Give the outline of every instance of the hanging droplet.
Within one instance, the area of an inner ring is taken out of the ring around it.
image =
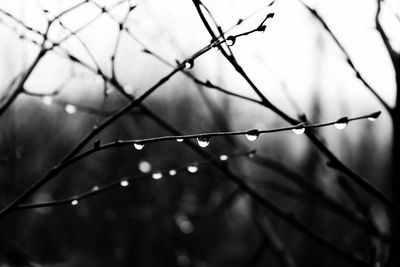
[[[127,180],[122,180],[120,183],[121,186],[124,187],[128,186],[129,185],[129,181]]]
[[[170,177],[171,176],[175,176],[177,173],[177,171],[173,169],[172,168],[169,172]]]
[[[224,155],[220,155],[219,159],[222,161],[227,161],[228,160],[228,156],[223,154]]]
[[[345,128],[346,128],[347,124],[348,123],[335,123],[334,125],[337,129],[342,130]]]
[[[98,187],[97,185],[93,187],[92,190],[93,191],[98,191],[100,189],[99,186]]]
[[[71,104],[67,104],[66,106],[65,104],[65,111],[69,114],[74,114],[76,111],[77,110],[75,106]]]
[[[163,176],[161,172],[157,172],[152,174],[152,178],[156,180],[161,179]]]
[[[189,165],[187,168],[188,172],[192,173],[196,173],[198,170],[198,166],[196,165]]]
[[[258,139],[260,133],[259,132],[257,129],[253,129],[255,130],[251,130],[246,133],[246,138],[250,141],[254,141]]]
[[[198,137],[197,140],[199,146],[203,148],[207,147],[208,146],[210,142],[210,138],[208,137]]]
[[[48,106],[52,104],[53,102],[53,98],[50,96],[43,96],[42,99],[43,103]]]
[[[143,173],[149,173],[151,171],[152,167],[150,163],[146,161],[140,161],[138,165],[139,170]]]
[[[194,65],[193,60],[187,60],[185,63],[185,68],[187,69],[191,69],[193,66]]]
[[[226,44],[229,46],[233,46],[235,44],[236,38],[235,36],[229,36],[226,40]]]
[[[144,148],[144,144],[140,143],[135,143],[133,144],[135,149],[138,150],[142,150]]]
[[[253,158],[255,156],[256,152],[254,151],[250,151],[248,154],[249,159],[250,158]]]
[[[348,119],[347,117],[343,117],[336,121],[334,125],[337,129],[342,130],[345,128],[346,128],[346,127],[348,123]]]
[[[76,206],[78,204],[78,200],[76,199],[75,199],[71,201],[71,205]]]
[[[367,119],[370,121],[374,121],[380,116],[381,112],[382,111],[379,111],[374,113],[370,115],[369,115]]]
[[[185,140],[182,138],[177,138],[176,141],[179,142],[183,142]]]
[[[305,132],[305,128],[303,127],[301,128],[297,128],[293,129],[293,132],[296,134],[300,135],[304,133]]]
[[[304,123],[301,123],[301,124],[296,127],[297,128],[292,129],[292,130],[295,134],[300,135],[304,133],[305,131]]]

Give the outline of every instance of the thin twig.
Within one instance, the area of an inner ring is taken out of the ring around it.
[[[42,202],[28,203],[20,204],[16,207],[14,211],[47,207],[69,204],[73,201],[78,201],[103,193],[111,189],[119,187],[124,187],[128,186],[130,182],[134,182],[140,180],[146,180],[150,178],[156,179],[160,179],[164,176],[171,177],[175,176],[182,171],[186,171],[189,167],[193,166],[198,167],[209,164],[216,161],[221,161],[221,156],[225,156],[228,158],[223,161],[228,163],[230,159],[247,156],[254,151],[247,151],[245,152],[236,153],[228,154],[222,154],[216,157],[184,165],[180,167],[174,168],[170,168],[154,172],[131,176],[125,176],[121,178],[101,186],[94,186],[91,190],[80,193],[73,196],[57,200]],[[155,174],[163,176],[159,176],[154,177]],[[174,170],[173,174],[171,174],[171,170]]]
[[[309,131],[305,133],[313,143],[330,161],[335,168],[345,174],[362,188],[384,204],[385,206],[390,207],[394,212],[400,213],[400,208],[385,194],[380,191],[371,183],[354,172],[342,162],[320,141],[318,137]],[[271,103],[261,92],[234,58],[226,53],[222,47],[220,51],[240,75],[243,77],[253,90],[260,98],[264,106],[272,111],[286,121],[293,125],[299,124],[299,122]],[[201,19],[204,25],[213,39],[217,36],[215,35],[204,16],[200,7],[200,0],[192,0]]]

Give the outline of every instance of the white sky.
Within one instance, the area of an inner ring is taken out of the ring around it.
[[[341,113],[381,109],[378,103],[355,77],[352,70],[347,66],[343,56],[323,29],[303,6],[296,0],[278,0],[270,10],[275,12],[275,18],[268,22],[268,28],[264,34],[258,33],[243,39],[238,40],[233,48],[235,54],[249,75],[270,99],[293,114],[294,111],[281,87],[282,81],[287,87],[288,92],[301,108],[307,111],[317,91],[328,114],[333,113],[335,117]],[[356,65],[378,93],[382,95],[389,103],[393,103],[395,90],[393,72],[386,52],[373,24],[375,8],[375,0],[327,0],[323,1],[306,1],[316,8],[348,51]],[[143,0],[137,2],[138,8],[133,12],[128,24],[133,33],[138,37],[150,48],[172,62],[176,59],[183,59],[208,43],[210,39],[199,19],[191,1],[185,0]],[[117,71],[122,83],[131,84],[138,90],[143,90],[167,73],[169,69],[148,56],[140,52],[141,48],[125,35],[117,59]],[[0,26],[0,56],[2,60],[0,66],[0,88],[4,88],[9,80],[31,61],[37,51],[33,46],[21,43],[7,27]],[[201,77],[209,79],[234,91],[250,96],[255,96],[246,84],[217,53],[212,51],[196,62],[193,71]],[[86,42],[96,59],[104,70],[109,73],[109,59],[114,47],[117,30],[115,23],[106,15],[78,35]],[[80,1],[52,0],[26,1],[2,0],[0,4],[0,8],[13,14],[32,27],[43,29],[45,25],[43,14],[38,7],[38,3],[53,14]],[[27,83],[28,89],[37,92],[50,92],[73,72],[81,72],[80,68],[73,67],[66,61],[56,56],[48,55]],[[228,28],[238,20],[266,5],[266,1],[213,0],[204,1],[224,29]],[[63,23],[71,28],[77,28],[99,12],[95,5],[87,5],[65,17]],[[399,3],[392,1],[384,8],[382,20],[394,42],[398,45],[400,24],[388,7],[399,12]],[[89,56],[77,41],[72,38],[64,45],[75,55],[93,65]],[[261,21],[266,13],[265,9],[233,31],[235,33],[251,29]],[[77,86],[70,86],[66,92],[78,99],[81,91]],[[58,38],[63,35],[61,28],[53,27],[51,34],[52,38]],[[115,16],[121,18],[126,6],[113,10]],[[96,1],[100,4],[106,3],[110,5],[117,1]],[[0,17],[10,25],[14,25],[1,14]],[[89,77],[89,83],[94,84],[97,80]],[[165,89],[166,94],[171,94],[171,89]],[[174,81],[165,87],[174,85]]]

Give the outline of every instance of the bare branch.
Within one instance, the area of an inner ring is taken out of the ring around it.
[[[380,191],[368,181],[355,173],[342,162],[321,142],[317,136],[310,132],[306,132],[306,134],[313,143],[330,161],[336,168],[345,174],[362,188],[394,211],[400,213],[400,208],[390,200],[388,196]],[[264,106],[292,125],[298,125],[300,122],[291,117],[272,103],[265,97],[238,63],[233,57],[228,55],[224,49],[219,49],[224,56],[241,76],[243,77],[253,90],[261,99]],[[200,0],[192,0],[203,23],[209,32],[214,40],[216,36],[212,30],[204,16],[200,7]]]

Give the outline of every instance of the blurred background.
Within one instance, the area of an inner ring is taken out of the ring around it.
[[[210,163],[201,165],[196,173],[183,170],[175,176],[157,180],[151,179],[151,173],[173,168],[183,168],[204,160],[195,150],[183,143],[169,141],[146,145],[140,152],[132,147],[116,148],[97,153],[67,168],[33,195],[26,203],[49,201],[70,197],[124,177],[148,173],[149,177],[124,187],[118,187],[79,202],[77,206],[67,205],[18,211],[0,219],[0,266],[141,266],[321,266],[354,265],[331,253],[285,222],[262,209]],[[64,15],[51,26],[44,47],[51,47],[53,41],[61,44],[46,53],[34,69],[24,86],[25,90],[0,118],[0,208],[4,207],[54,166],[96,125],[128,102],[105,77],[115,77],[122,88],[133,97],[138,97],[181,62],[209,43],[211,39],[200,19],[192,2],[186,0],[160,1],[152,0],[140,1],[89,0]],[[269,12],[276,15],[265,22],[266,30],[240,38],[230,48],[246,72],[269,100],[292,117],[306,116],[310,123],[333,121],[345,116],[354,117],[382,110],[382,106],[357,78],[342,52],[318,20],[298,0],[279,0],[269,7],[266,1],[212,0],[203,2],[223,29],[227,30],[241,19],[251,16],[228,33],[237,34],[256,28]],[[254,142],[249,142],[244,136],[212,138],[210,145],[202,149],[215,157],[257,150],[255,157],[239,156],[230,158],[225,162],[233,171],[279,207],[295,213],[301,221],[357,255],[367,255],[371,249],[366,235],[357,227],[328,209],[319,199],[293,184],[287,176],[300,177],[315,185],[337,202],[352,207],[351,201],[340,189],[341,174],[327,167],[325,158],[304,135],[295,135],[291,131],[262,135]],[[289,125],[265,107],[198,84],[182,73],[178,73],[143,102],[146,107],[163,120],[185,134],[208,132],[275,128]],[[341,0],[337,1],[304,1],[309,6],[316,9],[348,52],[361,74],[390,105],[394,104],[396,85],[388,53],[374,27],[376,0]],[[50,0],[5,0],[0,2],[0,90],[3,101],[14,84],[13,79],[30,66],[39,52],[48,20],[82,1]],[[384,112],[376,122],[364,120],[352,122],[342,132],[332,126],[314,130],[329,148],[347,165],[385,192],[389,192],[391,133],[392,126],[388,115]],[[196,60],[188,72],[201,81],[208,81],[229,91],[251,98],[259,98],[217,49],[212,49]],[[104,142],[154,137],[172,134],[141,109],[134,109],[111,125],[96,138]],[[400,48],[399,26],[400,4],[393,0],[382,6],[381,20],[396,49]],[[362,200],[370,205],[374,222],[386,233],[389,228],[388,218],[383,207],[363,192],[358,192]],[[286,252],[296,265],[286,265],[282,261]]]

